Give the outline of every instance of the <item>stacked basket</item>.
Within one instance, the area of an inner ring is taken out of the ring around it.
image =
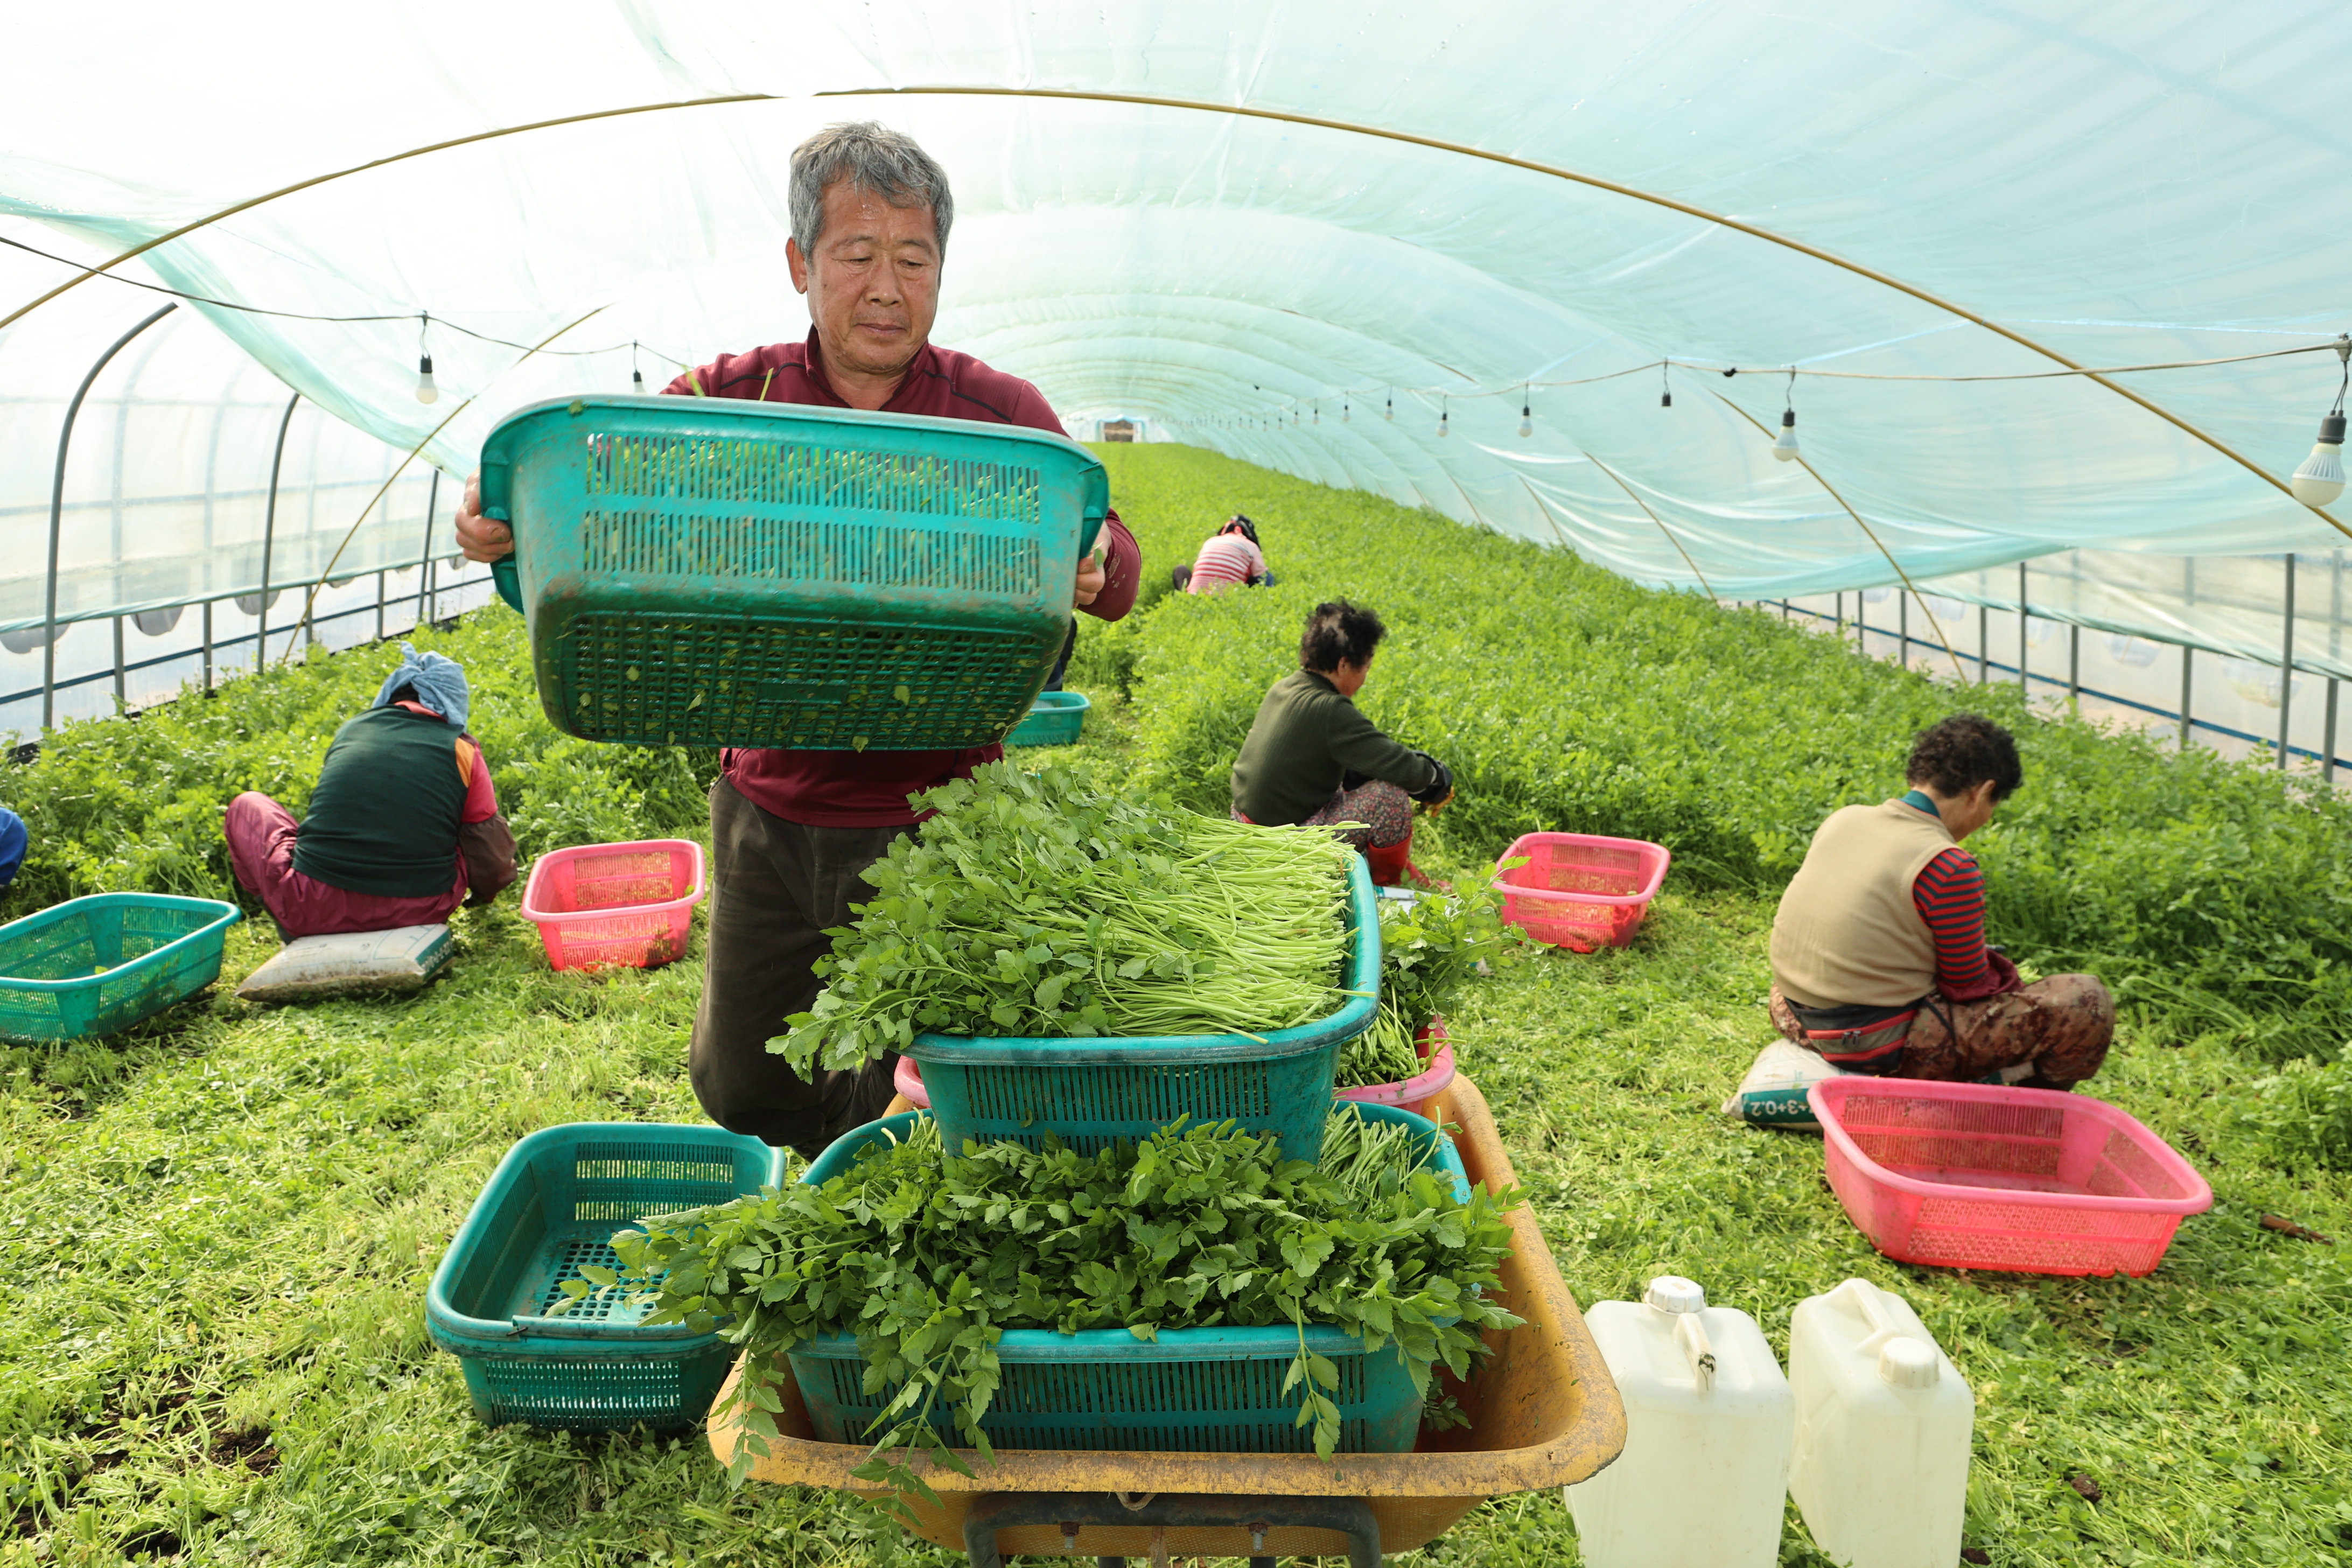
[[[526,615],[541,706],[564,733],[619,743],[873,750],[967,749],[996,742],[1028,714],[1070,630],[1069,584],[1108,513],[1108,484],[1100,462],[1066,437],[1020,427],[724,398],[578,398],[524,407],[491,432],[480,460],[483,514],[509,523],[516,551],[495,568],[501,595]],[[781,1179],[778,1152],[709,1127],[602,1123],[549,1129],[518,1143],[490,1179],[436,1276],[427,1302],[432,1338],[457,1355],[483,1418],[580,1430],[698,1422],[733,1357],[719,1335],[644,1326],[645,1304],[603,1294],[573,1305],[563,1284],[614,1264],[611,1234],[652,1215],[726,1201]],[[696,846],[667,841],[587,847],[541,860],[525,899],[556,967],[666,962],[683,950],[702,877]],[[56,1011],[49,968],[32,968],[31,1002]],[[218,965],[218,927],[194,956]],[[68,956],[58,974],[89,974],[86,956]]]
[[[1085,1153],[1144,1139],[1180,1118],[1274,1134],[1286,1156],[1316,1160],[1334,1110],[1412,1129],[1423,1165],[1447,1175],[1466,1202],[1468,1182],[1451,1142],[1433,1122],[1393,1105],[1339,1101],[1333,1089],[1341,1049],[1373,1023],[1378,1008],[1381,958],[1375,889],[1361,858],[1351,861],[1343,1003],[1324,1019],[1268,1034],[1095,1039],[916,1037],[902,1060],[898,1082],[924,1095],[946,1146],[1010,1140],[1035,1149],[1049,1136]],[[1290,1326],[1164,1331],[1145,1342],[1121,1329],[1075,1333],[1008,1330],[996,1346],[1003,1377],[982,1426],[997,1448],[1276,1453],[1309,1450],[1313,1433],[1297,1423],[1297,1396],[1284,1386],[1303,1331]],[[1346,1331],[1307,1324],[1305,1343],[1338,1369],[1343,1452],[1407,1452],[1415,1445],[1422,1400],[1395,1352],[1369,1352]],[[869,1387],[856,1340],[846,1337],[799,1346],[787,1359],[814,1426],[822,1441],[856,1442],[898,1390]],[[862,1149],[898,1139],[919,1113],[906,1113],[858,1129],[835,1142],[803,1178],[819,1184],[848,1171]]]

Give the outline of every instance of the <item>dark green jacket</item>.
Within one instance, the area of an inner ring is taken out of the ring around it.
[[[394,706],[365,710],[341,726],[331,745],[298,835],[292,863],[298,871],[339,889],[384,897],[424,897],[448,891],[457,879],[461,815],[467,801],[469,771],[471,739],[440,720]]]
[[[1388,782],[1413,795],[1435,784],[1437,773],[1429,760],[1382,733],[1325,676],[1301,669],[1276,681],[1264,700],[1232,773],[1234,806],[1255,824],[1295,826],[1322,809],[1341,786],[1343,774],[1353,773]]]

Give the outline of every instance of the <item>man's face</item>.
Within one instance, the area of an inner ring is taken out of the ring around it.
[[[932,212],[927,205],[898,208],[845,180],[825,188],[824,220],[814,255],[803,255],[795,241],[787,244],[787,257],[794,287],[804,294],[829,367],[856,375],[890,377],[902,374],[926,342],[935,317],[940,261]]]

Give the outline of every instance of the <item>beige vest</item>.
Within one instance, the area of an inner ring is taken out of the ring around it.
[[[1770,939],[1770,961],[1775,981],[1785,998],[1811,1007],[1853,1005],[1895,1006],[1916,1001],[1935,989],[1936,963],[1932,937],[1912,898],[1915,879],[1933,858],[1957,842],[1939,818],[1892,799],[1877,806],[1850,805],[1832,814],[1817,831],[1803,863],[1780,903]]]

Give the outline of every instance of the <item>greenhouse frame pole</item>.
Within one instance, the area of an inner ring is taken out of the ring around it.
[[[2020,641],[2018,670],[2021,692],[2030,702],[2030,691],[2028,677],[2028,648],[2029,645],[2028,573],[2026,563],[2021,560],[2018,564],[2019,586],[2019,628]]]
[[[436,465],[433,469],[428,493],[425,534],[419,560],[418,623],[420,630],[430,619],[429,601],[432,573],[431,559],[431,542],[437,506],[437,490],[440,472]]]
[[[2284,629],[2283,633],[2277,766],[2282,772],[2287,768],[2291,752],[2289,744],[2292,688],[2294,662],[2296,555],[2291,551],[2285,554],[2283,606]]]
[[[267,616],[269,605],[275,518],[284,449],[291,417],[302,395],[298,391],[289,400],[275,446],[265,516],[265,533],[256,643],[256,674],[261,673],[266,660]]]
[[[206,598],[202,606],[203,667],[203,683],[205,693],[208,696],[212,694],[214,688],[214,614],[215,601]]]
[[[2193,687],[2193,648],[2185,642],[2182,646],[2179,743],[2180,749],[2185,752],[2191,742],[2192,720],[2190,714],[2190,707]]]
[[[2078,707],[2080,697],[2080,680],[2081,626],[2077,623],[2069,626],[2068,699],[2070,705]]]
[[[54,473],[47,572],[42,728],[46,731],[53,725],[56,665],[58,565],[61,533],[62,495],[70,436],[80,408],[96,378],[117,353],[140,334],[178,307],[176,302],[165,305],[132,327],[101,354],[85,376],[69,405],[61,428]]]
[[[2335,771],[2339,685],[2338,679],[2330,676],[2325,706],[2324,731],[2321,771],[2323,783],[2332,784]]]

